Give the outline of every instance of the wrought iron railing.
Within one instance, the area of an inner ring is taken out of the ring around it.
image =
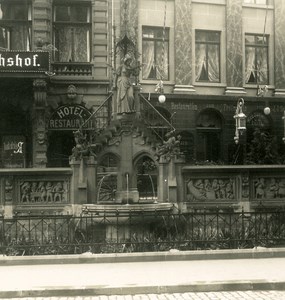
[[[12,219],[0,218],[0,248],[2,254],[11,255],[35,255],[58,254],[78,254],[87,252],[98,253],[140,252],[153,251],[169,251],[170,249],[187,250],[222,249],[252,248],[260,246],[265,247],[277,247],[285,245],[285,210],[280,208],[274,211],[236,212],[224,212],[218,211],[214,212],[166,213],[155,211],[151,213],[131,212],[124,214],[117,212],[94,215],[83,215],[79,217],[65,216],[16,216]]]

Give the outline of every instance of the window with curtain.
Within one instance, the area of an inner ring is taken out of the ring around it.
[[[268,84],[268,36],[246,34],[245,37],[245,82],[249,84]]]
[[[19,1],[3,0],[0,4],[0,49],[5,50],[22,50],[31,51],[31,27],[32,23],[31,14],[31,4],[27,1]]]
[[[197,82],[220,82],[220,32],[212,31],[206,31],[196,30],[195,35],[195,76]]]
[[[54,5],[54,12],[53,16],[54,20],[54,45],[58,51],[55,52],[55,61],[62,62],[90,62],[90,46],[91,24],[91,8],[89,4],[81,3],[72,3],[68,4],[60,3]]]
[[[248,4],[264,4],[262,5],[272,4],[272,1],[270,0],[243,0],[243,3]]]
[[[142,32],[142,79],[156,79],[169,80],[169,28],[151,27],[143,27]]]

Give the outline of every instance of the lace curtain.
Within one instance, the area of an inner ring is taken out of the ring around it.
[[[143,79],[161,79],[168,80],[168,42],[164,42],[164,50],[163,47],[163,42],[159,42],[149,41],[143,41],[143,47],[142,62],[143,66],[142,69],[142,73]]]
[[[55,47],[59,50],[58,53],[58,61],[63,62],[85,62],[89,61],[88,48],[88,31],[86,28],[80,27],[65,26],[57,29],[56,32],[57,34],[56,39],[58,42]]]
[[[196,59],[195,63],[196,75],[196,81],[202,81],[219,82],[220,73],[219,66],[219,46],[217,45],[208,45],[207,48],[205,44],[196,44]]]
[[[268,74],[267,53],[267,49],[262,48],[246,47],[245,68],[245,82],[248,83],[254,83],[267,84],[268,82]]]

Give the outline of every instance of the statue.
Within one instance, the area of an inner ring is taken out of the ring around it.
[[[76,145],[75,146],[72,150],[72,157],[73,157],[78,160],[83,158],[83,156],[91,156],[96,157],[96,155],[93,150],[93,146],[89,143],[87,139],[87,135],[83,133],[79,128],[77,131],[74,131],[74,136]]]
[[[176,130],[173,130],[169,132],[164,136],[168,139],[167,140],[163,142],[163,144],[157,149],[157,153],[158,158],[162,156],[169,160],[176,155],[179,155],[180,153],[180,143],[181,137],[180,135],[176,136],[175,131]]]
[[[123,63],[116,71],[114,84],[117,91],[117,113],[127,113],[135,111],[135,106],[133,86],[130,76],[138,76],[139,72],[139,66],[132,66],[132,58],[130,54],[126,54],[124,58]]]

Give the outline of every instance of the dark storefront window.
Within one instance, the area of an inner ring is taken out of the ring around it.
[[[61,131],[55,131],[50,133],[49,136],[49,144],[47,153],[48,163],[48,167],[69,167],[69,158],[72,153],[72,150],[75,145],[75,141],[73,131],[63,130]]]
[[[195,61],[196,77],[196,81],[203,82],[220,82],[220,32],[210,31],[204,31],[196,30],[195,37]]]
[[[55,4],[54,9],[53,23],[54,27],[54,45],[58,51],[55,51],[55,60],[61,62],[90,62],[90,53],[91,45],[90,47],[91,25],[91,6],[83,3],[77,3],[65,5],[60,3],[59,4]]]
[[[196,131],[197,129],[196,152],[196,157],[197,161],[206,162],[217,162],[221,160],[221,135],[222,121],[218,113],[212,110],[204,110],[199,116],[197,120],[197,124]]]
[[[249,84],[268,84],[268,43],[268,36],[258,35],[254,35],[246,34],[245,37],[245,82]]]
[[[169,80],[169,62],[168,64],[169,56],[169,29],[148,27],[143,27],[142,40],[142,75],[143,79],[158,79]]]
[[[31,4],[27,1],[17,1],[5,0],[0,2],[0,49],[5,50],[22,50],[31,51],[31,27],[32,23],[31,18]]]

